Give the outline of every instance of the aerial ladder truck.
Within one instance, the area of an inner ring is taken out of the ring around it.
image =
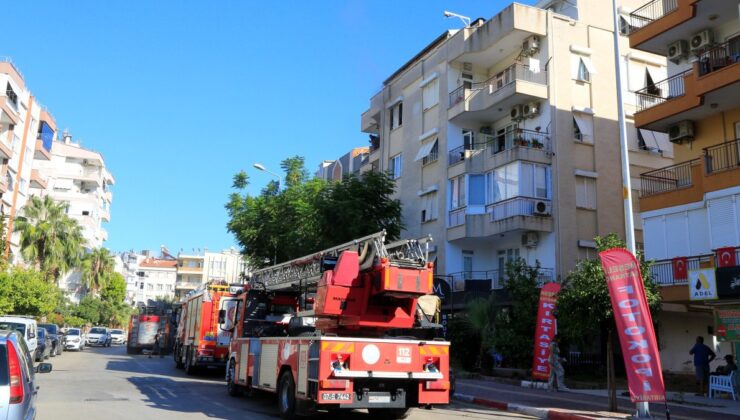
[[[433,265],[427,261],[427,253],[423,246],[432,239],[398,241],[386,244],[383,231],[311,255],[255,271],[241,293],[235,295],[238,300],[226,376],[228,394],[235,396],[257,390],[277,393],[280,414],[283,419],[325,410],[368,409],[373,417],[399,419],[407,417],[412,407],[449,403],[449,343],[440,338],[440,326],[433,322],[440,301],[433,293]],[[218,317],[226,317],[228,313],[221,311]]]

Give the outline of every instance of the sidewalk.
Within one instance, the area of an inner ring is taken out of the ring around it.
[[[529,414],[539,418],[602,419],[623,419],[633,414],[635,410],[634,404],[630,402],[628,397],[618,397],[618,412],[606,412],[608,404],[605,390],[575,390],[567,392],[549,392],[545,390],[528,388],[484,379],[458,379],[456,386],[456,398],[486,406]],[[684,395],[683,404],[669,401],[671,419],[677,420],[700,419],[740,419],[740,403],[729,400],[711,400],[707,398],[688,396]],[[650,404],[651,414],[656,418],[665,418],[665,404]],[[669,395],[669,400],[680,401],[680,395]]]

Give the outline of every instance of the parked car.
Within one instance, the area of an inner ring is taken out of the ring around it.
[[[63,340],[63,335],[59,328],[56,324],[50,324],[46,323],[37,325],[46,329],[47,333],[52,341],[51,358],[57,355],[61,355],[64,349]]]
[[[0,330],[6,329],[7,330],[14,330],[19,332],[24,339],[29,350],[33,355],[36,350],[37,344],[37,321],[31,317],[25,316],[20,316],[10,315],[8,316],[0,316]]]
[[[47,332],[44,328],[38,328],[37,333],[37,347],[34,353],[34,360],[40,362],[44,361],[50,357],[52,346],[52,342]]]
[[[35,373],[47,373],[52,371],[52,365],[48,363],[41,363],[34,369],[32,358],[24,336],[16,330],[0,329],[0,396],[8,401],[0,401],[0,418],[10,420],[33,419],[36,414],[36,386]]]
[[[97,345],[97,346],[110,347],[111,343],[111,337],[108,327],[94,327],[87,333],[86,340],[86,345],[90,346]]]
[[[65,334],[64,345],[66,350],[74,350],[83,351],[85,347],[85,338],[82,332],[79,328],[68,328]]]
[[[125,344],[126,342],[127,336],[125,332],[123,330],[119,329],[112,329],[111,331],[110,329],[111,340],[112,344]]]

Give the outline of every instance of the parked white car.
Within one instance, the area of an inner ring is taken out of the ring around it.
[[[102,327],[98,326],[90,329],[86,336],[86,345],[91,346],[98,345],[96,346],[110,347],[111,343],[111,337],[108,327]]]
[[[28,349],[31,354],[35,353],[37,347],[37,343],[38,328],[36,320],[33,317],[9,315],[11,316],[0,316],[0,330],[13,330],[17,331],[25,338]]]
[[[65,334],[64,342],[65,350],[76,350],[80,351],[84,350],[85,344],[85,338],[82,332],[79,328],[68,328]]]
[[[127,339],[127,335],[124,330],[118,329],[112,329],[111,331],[110,329],[111,343],[114,344],[125,344]]]

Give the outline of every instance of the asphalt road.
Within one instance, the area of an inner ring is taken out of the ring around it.
[[[176,369],[170,357],[149,359],[145,356],[131,356],[126,354],[124,346],[107,348],[88,348],[83,352],[66,352],[61,356],[49,360],[54,366],[53,372],[39,375],[38,420],[153,419],[274,419],[278,418],[275,397],[269,394],[258,394],[252,397],[233,398],[228,396],[221,376],[216,374],[191,377]],[[532,417],[482,408],[466,404],[456,403],[446,407],[429,410],[415,409],[409,419],[442,420],[464,417],[470,419],[528,419]],[[354,411],[342,415],[342,419],[371,419],[365,411]],[[321,415],[320,419],[329,419],[330,415]]]

